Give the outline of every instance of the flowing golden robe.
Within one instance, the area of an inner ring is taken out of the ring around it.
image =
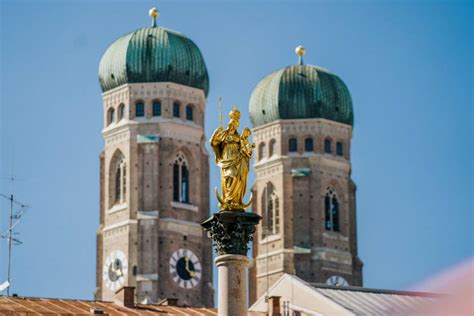
[[[226,129],[219,127],[214,132],[210,140],[211,145],[215,154],[216,159],[216,163],[221,169],[221,186],[222,194],[221,209],[244,209],[243,200],[246,189],[246,184],[249,168],[249,158],[245,157],[245,153],[242,152],[240,135],[236,130]]]

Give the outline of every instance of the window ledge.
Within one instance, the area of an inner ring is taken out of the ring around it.
[[[128,206],[127,203],[119,203],[121,204],[116,204],[111,208],[107,211],[107,214],[109,214],[121,211],[126,210]]]
[[[198,212],[198,206],[195,206],[195,205],[178,202],[173,201],[170,203],[173,208],[175,208],[184,209],[196,212]]]
[[[158,219],[159,215],[159,211],[157,210],[152,210],[150,211],[138,211],[138,219]]]
[[[136,279],[136,281],[157,281],[159,278],[158,274],[156,273],[152,274],[137,274]]]
[[[267,237],[266,237],[260,241],[260,244],[264,244],[269,243],[274,241],[279,240],[281,239],[281,235],[279,234],[275,234],[277,235],[271,235]]]
[[[345,241],[349,240],[348,239],[348,237],[344,236],[341,232],[337,231],[331,231],[327,230],[323,232],[323,237],[328,238]]]

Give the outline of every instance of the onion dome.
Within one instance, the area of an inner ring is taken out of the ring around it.
[[[342,80],[336,75],[316,66],[303,64],[302,57],[305,53],[303,46],[298,46],[295,51],[299,56],[299,63],[279,70],[270,74],[258,83],[251,96],[249,106],[250,117],[254,128],[280,119],[297,119],[322,118],[346,124],[353,125],[353,110],[350,92]]]
[[[154,8],[149,11],[153,20],[152,27],[143,28],[131,33],[124,35],[111,44],[101,59],[99,67],[99,80],[103,92],[110,90],[127,83],[170,82],[176,83],[200,89],[207,95],[209,88],[209,81],[207,69],[201,52],[194,42],[182,34],[168,29],[156,26],[156,19],[160,13]]]

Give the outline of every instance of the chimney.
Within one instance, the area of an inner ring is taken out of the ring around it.
[[[281,316],[280,309],[280,296],[270,296],[268,299],[267,303],[268,305],[269,316]]]
[[[178,306],[178,298],[166,298],[164,299],[163,299],[157,303],[158,305],[171,306]]]
[[[122,306],[130,308],[134,308],[135,306],[135,287],[129,286],[124,286],[115,292],[115,298],[114,303]]]
[[[90,313],[93,314],[105,314],[103,310],[103,309],[96,307],[91,307],[90,309]]]

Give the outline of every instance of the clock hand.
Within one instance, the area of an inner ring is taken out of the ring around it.
[[[185,270],[189,273],[191,277],[194,277],[195,273],[195,272],[190,270],[189,267],[189,258],[186,256],[184,257],[185,261]]]

